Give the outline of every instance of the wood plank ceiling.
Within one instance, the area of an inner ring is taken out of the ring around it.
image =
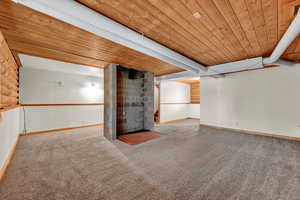
[[[300,0],[169,0],[76,0],[79,2],[174,50],[204,65],[211,65],[225,63],[258,56],[266,56],[270,54],[289,25],[293,18],[295,6],[300,4]],[[110,63],[116,63],[142,70],[153,72],[158,75],[182,71],[180,68],[143,54],[82,30],[73,26],[8,0],[1,0],[0,7],[0,29],[3,33],[11,49],[17,52],[81,64],[103,67]],[[285,53],[283,59],[299,62],[300,58],[300,41],[299,36]]]
[[[155,75],[159,75],[182,71],[183,70],[172,65],[115,43],[53,18],[26,7],[20,4],[16,4],[9,0],[1,0],[0,7],[0,30],[4,34],[9,46],[13,51],[30,55],[37,56],[74,63],[100,67],[104,67],[109,63],[115,63],[141,70],[153,72]]]
[[[77,0],[77,1],[122,24],[196,61],[205,65],[212,65],[224,63],[260,56],[268,56],[272,51],[292,20],[294,15],[294,7],[300,4],[300,0],[171,0],[98,0]],[[300,39],[298,38],[285,53],[283,58],[294,61],[300,61]]]

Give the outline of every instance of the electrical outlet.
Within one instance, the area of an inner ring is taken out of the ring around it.
[[[239,122],[237,120],[235,124],[237,126],[239,126]]]

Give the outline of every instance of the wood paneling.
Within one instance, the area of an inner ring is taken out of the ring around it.
[[[194,104],[200,104],[200,82],[197,83],[192,83],[191,82],[190,87],[191,103]]]
[[[44,58],[57,60],[76,64],[84,65],[101,68],[107,67],[108,63],[103,61],[104,60],[99,60],[94,58],[86,57],[70,53],[57,50],[49,48],[37,46],[37,45],[28,44],[21,42],[10,40],[8,42],[9,47],[14,49],[15,52],[17,52],[33,56],[36,56]]]
[[[284,32],[286,31],[294,16],[294,6],[300,4],[300,0],[174,0],[170,1],[164,0],[147,0],[143,1],[137,0],[115,0],[113,4],[110,0],[77,0],[77,1],[122,24],[164,45],[197,61],[206,65],[211,65],[218,64],[250,58],[258,56],[267,56],[271,53]],[[290,60],[299,60],[300,56],[300,39],[297,39],[288,49],[283,57]]]
[[[7,110],[8,107],[13,107],[17,105],[18,104],[19,92],[18,72],[18,68],[19,68],[15,61],[13,56],[1,32],[0,33],[0,110]]]
[[[177,80],[177,82],[180,82],[190,84],[195,83],[199,83],[199,78],[198,80],[196,79],[187,79],[183,80]]]
[[[1,109],[0,108],[0,112],[6,112],[6,111],[15,109],[16,108],[22,106],[19,104],[15,104],[17,105],[8,106]],[[1,120],[1,113],[0,114],[0,122]]]
[[[43,14],[26,7],[20,4],[16,4],[9,0],[1,0],[0,7],[0,28],[8,42],[10,48],[18,52],[31,55],[54,59],[69,62],[100,67],[104,67],[108,63],[115,63],[141,70],[152,72],[156,75],[168,74],[169,73],[183,71],[183,70],[172,65],[161,61],[157,59],[138,52],[105,39]]]
[[[178,82],[187,83],[185,84],[190,84],[190,103],[193,104],[200,104],[200,81],[198,80],[188,79],[186,80],[178,80]]]

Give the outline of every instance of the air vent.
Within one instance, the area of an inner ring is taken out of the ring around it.
[[[298,6],[295,6],[294,15],[296,15],[298,13],[300,5],[296,5]]]

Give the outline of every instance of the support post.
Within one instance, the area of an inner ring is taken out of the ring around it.
[[[115,140],[117,135],[116,132],[116,116],[117,104],[116,100],[117,88],[117,65],[115,64],[109,64],[104,70],[104,137],[109,140],[111,141]]]
[[[144,129],[147,130],[153,130],[154,126],[154,77],[153,73],[147,72],[145,72],[144,77]]]

